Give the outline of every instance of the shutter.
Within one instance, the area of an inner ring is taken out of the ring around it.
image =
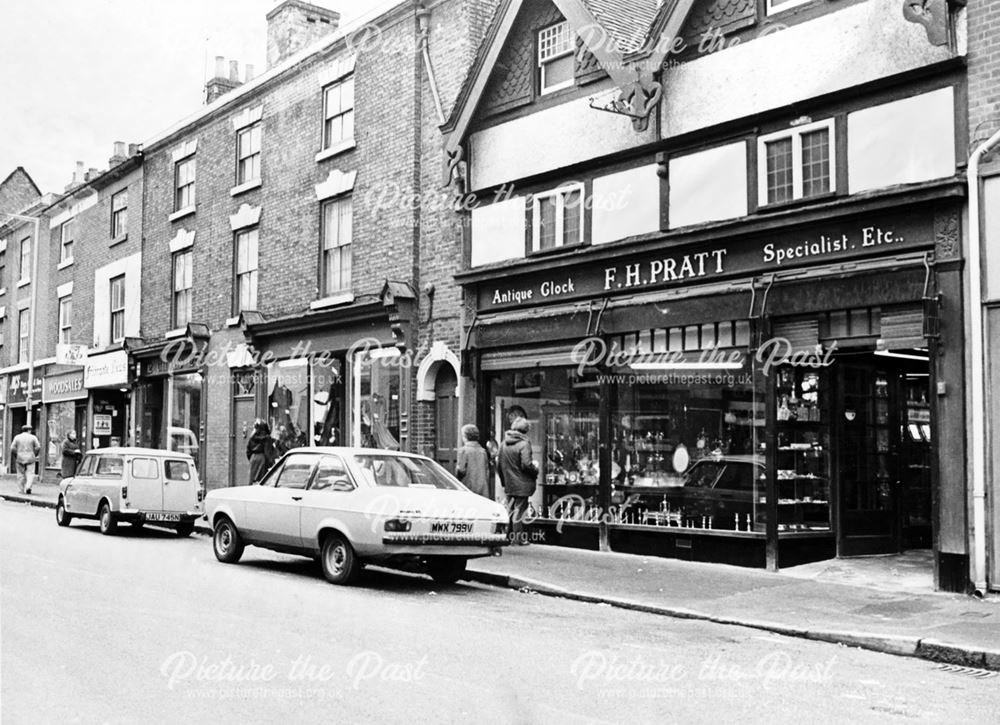
[[[784,338],[789,341],[791,352],[805,351],[814,352],[820,343],[819,336],[819,325],[816,319],[775,322],[773,326],[773,338]]]
[[[893,350],[915,348],[922,348],[927,344],[924,335],[924,317],[923,310],[919,307],[913,306],[891,310],[882,309],[881,318],[881,332],[878,342],[878,349],[883,350]]]

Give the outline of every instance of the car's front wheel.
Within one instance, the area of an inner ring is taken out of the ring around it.
[[[109,503],[105,501],[100,507],[99,516],[99,524],[100,532],[104,535],[113,535],[117,530],[117,522],[111,510]]]
[[[57,504],[56,511],[56,517],[57,525],[61,527],[68,526],[72,520],[72,516],[66,512],[63,498],[60,497]]]
[[[324,540],[321,553],[321,563],[324,575],[329,582],[336,584],[350,584],[356,581],[363,567],[350,544],[344,537],[338,534],[330,534]]]
[[[442,556],[440,557],[434,557],[427,560],[427,572],[435,582],[442,584],[454,584],[465,575],[466,571],[467,559],[456,556]]]
[[[241,557],[245,547],[241,537],[234,524],[230,519],[223,517],[215,524],[213,538],[213,547],[216,558],[222,563],[236,563]]]

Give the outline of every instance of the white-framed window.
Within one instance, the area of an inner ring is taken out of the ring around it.
[[[173,291],[172,296],[172,311],[173,327],[178,328],[187,325],[191,319],[192,289],[192,269],[193,251],[189,249],[174,254],[172,265]]]
[[[60,263],[73,261],[73,249],[75,233],[75,219],[69,219],[60,226]]]
[[[538,252],[583,243],[583,198],[584,186],[578,183],[564,186],[554,190],[533,195],[532,220],[532,252]]]
[[[259,233],[257,227],[237,232],[235,239],[235,292],[234,297],[235,305],[234,314],[238,314],[244,310],[257,310],[258,268],[258,245]]]
[[[31,268],[31,237],[26,237],[20,241],[19,274],[18,282],[25,282],[30,280]]]
[[[836,190],[835,127],[834,118],[762,136],[758,140],[758,204],[762,206],[823,195]]]
[[[355,90],[354,77],[351,75],[324,88],[323,95],[324,115],[323,138],[323,150],[327,149],[354,138],[354,120]]]
[[[352,199],[349,195],[325,201],[322,207],[321,252],[322,284],[323,296],[329,296],[351,290]]]
[[[18,311],[18,344],[17,359],[19,364],[28,362],[29,354],[30,318],[31,313],[29,308],[25,308]]]
[[[261,165],[261,142],[262,126],[259,121],[237,132],[237,185],[245,184],[260,179]]]
[[[766,15],[773,15],[814,1],[812,0],[766,0]]]
[[[175,162],[175,199],[174,210],[178,211],[193,206],[195,202],[196,159],[193,155]]]
[[[539,89],[541,95],[574,85],[574,36],[567,21],[563,21],[539,30],[537,41],[538,49]]]
[[[112,239],[116,239],[126,234],[127,230],[128,190],[127,188],[112,195],[111,202],[111,235]]]
[[[59,331],[58,342],[61,344],[69,344],[71,341],[72,315],[72,295],[67,295],[59,298]]]
[[[110,303],[110,316],[111,338],[112,342],[118,342],[124,339],[125,335],[125,275],[120,275],[110,279],[110,291],[109,295]]]

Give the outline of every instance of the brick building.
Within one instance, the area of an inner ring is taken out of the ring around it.
[[[460,236],[460,222],[448,208],[425,209],[419,191],[427,178],[439,183],[441,139],[437,127],[448,109],[436,107],[457,92],[490,3],[450,0],[419,9],[407,1],[341,29],[337,13],[296,0],[286,0],[268,14],[268,69],[256,78],[219,68],[207,91],[209,102],[201,111],[143,145],[142,341],[130,347],[136,386],[135,442],[194,452],[209,487],[244,483],[248,474],[244,445],[256,418],[267,419],[282,449],[318,443],[348,443],[427,450],[435,439],[435,378],[444,361],[457,366],[459,298],[450,273]],[[443,414],[457,416],[456,389],[445,380]],[[450,431],[442,448],[454,452],[457,424],[437,426]]]

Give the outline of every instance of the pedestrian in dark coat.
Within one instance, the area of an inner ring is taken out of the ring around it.
[[[506,432],[498,454],[498,469],[507,499],[507,506],[510,513],[511,537],[514,544],[528,544],[523,529],[523,523],[527,510],[529,497],[535,492],[538,466],[534,460],[531,443],[527,436],[531,426],[525,418],[517,418],[511,424],[511,429]]]
[[[269,426],[265,421],[257,420],[254,425],[254,431],[247,443],[247,457],[250,463],[249,484],[253,485],[257,483],[275,462],[276,456],[274,444]]]
[[[82,451],[81,447],[77,441],[76,431],[70,430],[67,434],[62,446],[61,474],[61,478],[65,478],[74,476],[78,464],[82,456]]]
[[[456,477],[468,488],[473,492],[484,497],[488,497],[489,488],[488,484],[489,464],[487,451],[479,444],[479,429],[474,425],[469,424],[462,427],[463,445],[458,451],[456,470]]]

